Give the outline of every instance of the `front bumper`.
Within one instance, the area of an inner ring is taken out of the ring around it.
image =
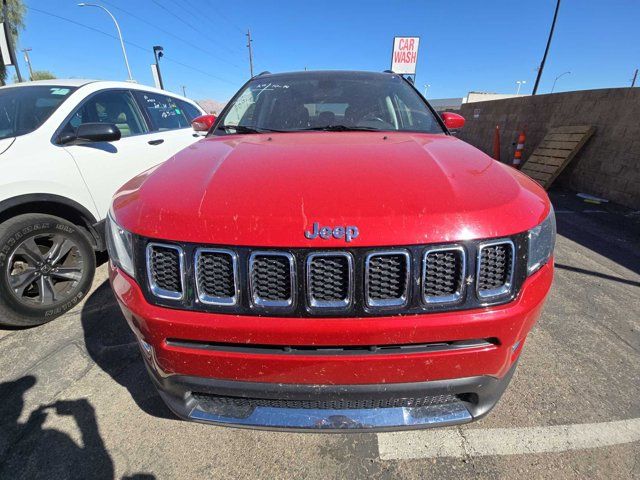
[[[481,418],[493,408],[506,388],[516,368],[516,361],[503,378],[483,376],[424,382],[374,385],[305,385],[241,382],[175,375],[161,377],[145,362],[151,377],[161,396],[169,408],[182,419],[214,424],[267,429],[294,429],[298,431],[333,431],[337,430],[376,431],[387,431],[462,424]],[[358,408],[363,402],[384,403],[394,399],[422,399],[432,397],[433,402],[412,406],[377,408]],[[262,405],[227,403],[214,401],[222,398],[243,399],[259,398]],[[352,404],[355,408],[324,408],[316,403],[346,405]]]
[[[526,336],[537,319],[552,281],[553,267],[550,263],[528,278],[514,301],[504,305],[474,310],[388,317],[307,319],[240,316],[176,310],[148,304],[135,281],[111,265],[110,274],[113,289],[127,320],[141,343],[146,363],[152,378],[166,403],[181,418],[214,423],[263,428],[386,430],[464,423],[482,417],[493,407],[508,384]],[[317,354],[258,349],[252,351],[251,346],[317,346],[408,345],[470,340],[483,339],[490,342],[466,348],[378,354],[359,351],[349,354]]]

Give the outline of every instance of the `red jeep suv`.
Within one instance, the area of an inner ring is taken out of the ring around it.
[[[277,429],[399,429],[463,423],[483,416],[495,405],[510,379],[527,335],[537,319],[552,282],[556,219],[545,191],[529,178],[452,136],[447,127],[461,127],[462,117],[449,113],[440,118],[408,80],[394,73],[338,72],[263,73],[247,82],[224,109],[205,138],[182,151],[167,162],[134,178],[115,195],[108,221],[111,284],[122,309],[139,342],[148,372],[166,403],[179,417],[205,422]]]

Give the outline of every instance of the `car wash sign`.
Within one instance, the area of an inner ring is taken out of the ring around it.
[[[394,37],[394,43],[392,55],[392,61],[391,70],[396,73],[414,75],[416,72],[416,68],[418,56],[419,37]]]

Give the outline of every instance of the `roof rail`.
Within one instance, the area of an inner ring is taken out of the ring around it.
[[[392,70],[388,69],[389,70],[384,70],[383,73],[387,73],[394,74],[396,73]]]
[[[255,76],[255,77],[259,77],[264,75],[271,74],[271,72],[269,71],[264,71],[256,75]]]

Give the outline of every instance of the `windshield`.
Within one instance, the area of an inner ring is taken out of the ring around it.
[[[336,130],[407,131],[427,133],[443,133],[443,130],[431,111],[417,92],[398,75],[360,72],[301,72],[291,74],[271,75],[252,79],[235,98],[218,124],[214,134],[219,135],[238,133],[259,133],[273,131],[292,132],[312,130]]]
[[[0,89],[0,139],[18,136],[32,132],[45,122],[50,116],[69,96],[77,88],[58,86],[23,86],[21,87],[12,87]]]

